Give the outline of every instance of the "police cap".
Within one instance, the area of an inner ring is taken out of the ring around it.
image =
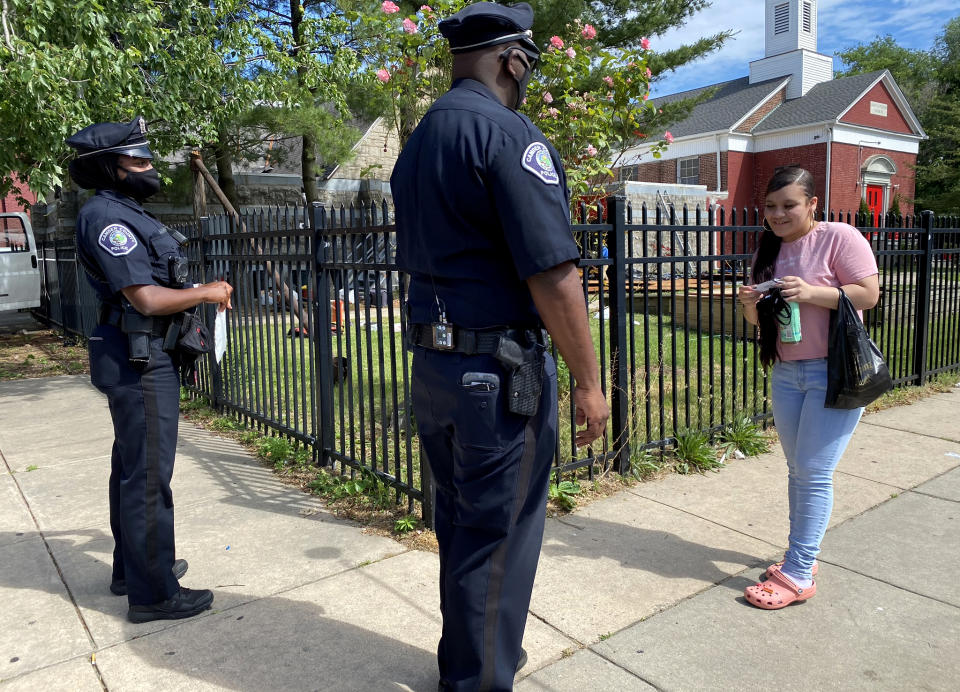
[[[153,159],[153,155],[148,146],[146,135],[146,124],[142,116],[137,116],[128,123],[118,123],[110,122],[93,124],[81,130],[67,139],[66,143],[77,150],[77,158],[84,158],[106,153],[124,154],[135,157]]]
[[[524,52],[533,59],[537,59],[541,53],[533,41],[531,28],[534,18],[534,11],[528,3],[522,2],[510,5],[502,5],[491,2],[479,2],[468,6],[457,13],[439,23],[439,30],[448,39],[452,53],[456,54],[505,43],[517,41],[523,45]]]

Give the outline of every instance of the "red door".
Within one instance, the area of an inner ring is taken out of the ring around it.
[[[881,217],[885,210],[883,208],[883,187],[875,185],[868,185],[866,189],[866,198],[867,204],[874,216],[874,226],[879,228]]]

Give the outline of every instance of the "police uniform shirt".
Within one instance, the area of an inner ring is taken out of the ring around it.
[[[114,190],[100,190],[82,208],[77,221],[77,247],[82,264],[98,269],[104,281],[89,277],[101,301],[117,304],[115,295],[126,287],[136,285],[151,285],[172,286],[169,274],[169,259],[181,255],[180,247],[161,222],[150,215],[134,200]]]
[[[435,291],[451,323],[470,328],[535,326],[540,321],[525,279],[580,256],[570,230],[566,179],[558,153],[527,117],[503,105],[489,89],[477,80],[461,79],[432,105],[400,154],[390,181],[396,209],[398,266],[410,274],[409,305],[411,322],[427,324],[438,319]]]

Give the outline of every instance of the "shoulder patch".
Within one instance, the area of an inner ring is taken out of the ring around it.
[[[104,228],[99,235],[98,245],[109,254],[114,257],[127,255],[137,247],[139,243],[136,236],[132,230],[121,224],[111,224]]]
[[[549,151],[546,145],[541,142],[533,142],[525,150],[522,157],[522,167],[534,175],[547,185],[559,185],[559,174],[555,167]]]

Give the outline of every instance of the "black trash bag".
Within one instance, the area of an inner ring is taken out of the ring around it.
[[[881,352],[874,342],[870,339],[865,328],[854,307],[842,290],[838,288],[840,296],[837,309],[831,312],[831,319],[829,327],[827,381],[825,408],[852,409],[866,406],[885,392],[893,388],[893,383]]]

